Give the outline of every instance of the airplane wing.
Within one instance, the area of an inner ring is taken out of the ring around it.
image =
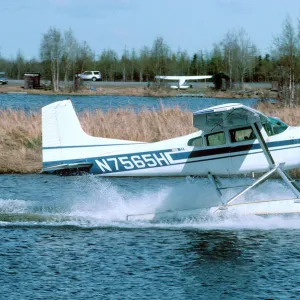
[[[241,104],[225,104],[201,110],[194,112],[193,117],[193,126],[204,131],[212,131],[212,130],[235,126],[248,126],[254,123],[254,122],[261,121],[261,123],[265,123],[267,120],[267,116],[249,107],[245,106]]]
[[[206,79],[210,79],[214,76],[210,75],[201,75],[197,76],[183,76],[185,80],[197,80]]]
[[[178,80],[183,76],[163,76],[159,75],[154,77],[157,79],[170,80]]]
[[[184,80],[182,81],[188,80],[192,80],[205,79],[209,79],[213,77],[212,75],[207,75],[191,76],[165,76],[159,75],[154,77],[157,79],[170,80]]]

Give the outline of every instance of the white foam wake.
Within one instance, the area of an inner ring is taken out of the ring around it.
[[[0,214],[9,213],[13,213],[15,214],[20,213],[24,213],[28,212],[29,207],[31,206],[32,202],[28,201],[13,199],[0,199]]]
[[[177,228],[214,229],[236,229],[240,228],[255,229],[262,229],[291,228],[300,229],[300,217],[283,217],[275,216],[267,218],[256,216],[233,216],[226,218],[204,217],[175,220],[164,220],[164,222],[154,224],[146,221],[126,221],[127,215],[150,213],[172,210],[179,210],[197,208],[208,208],[212,206],[218,206],[220,202],[216,192],[207,179],[170,179],[153,181],[140,179],[124,180],[120,179],[116,180],[99,178],[94,176],[82,176],[71,182],[74,186],[61,196],[55,196],[51,202],[44,202],[40,199],[36,201],[28,201],[13,199],[0,199],[0,218],[6,214],[27,214],[24,218],[24,222],[43,222],[47,225],[58,225],[71,224],[77,226],[96,226],[147,227]],[[270,180],[264,185],[244,196],[240,201],[251,201],[286,198],[292,196],[286,187],[278,181]],[[229,185],[242,184],[250,180],[234,179],[227,179],[224,184]],[[236,194],[238,190],[229,190],[225,192],[224,198],[229,198]],[[14,222],[17,218],[13,216],[10,220]]]
[[[172,186],[162,187],[157,190],[142,189],[132,192],[122,188],[111,180],[105,180],[90,178],[89,185],[89,192],[83,197],[76,198],[71,208],[70,215],[76,217],[82,217],[90,219],[99,224],[104,223],[117,226],[124,226],[127,215],[141,214],[164,211],[197,208],[206,208],[219,205],[219,200],[215,191],[205,180],[186,180]],[[174,222],[174,220],[166,221],[156,224],[138,221],[132,222],[127,222],[127,226],[152,226],[174,228],[188,227],[208,229],[214,229],[219,228],[227,229],[244,228],[251,229],[300,228],[300,217],[288,217],[274,216],[266,218],[258,216],[233,216],[225,218],[210,217],[189,218]],[[283,184],[278,181],[274,180],[241,198],[240,202],[271,199],[275,200],[292,196],[290,192]],[[237,193],[237,191],[228,190],[223,197],[228,198]],[[227,184],[232,185],[236,184],[235,180],[228,180]]]

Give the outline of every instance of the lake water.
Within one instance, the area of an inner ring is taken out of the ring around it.
[[[299,251],[300,233],[300,219],[295,218],[287,219],[276,217],[265,219],[257,216],[219,220],[210,219],[172,220],[154,224],[146,221],[126,221],[126,214],[150,212],[157,207],[169,208],[184,205],[199,205],[202,201],[215,203],[215,193],[206,179],[166,178],[135,178],[105,179],[93,176],[63,177],[48,175],[1,175],[0,218],[0,283],[0,299],[299,299],[300,293],[300,255]],[[259,191],[259,197],[288,193],[280,183],[272,181]]]
[[[271,217],[266,219],[258,216],[238,217],[224,219],[206,218],[175,220],[166,220],[160,224],[144,221],[126,221],[126,215],[131,214],[188,207],[195,207],[218,204],[217,196],[207,179],[175,178],[105,178],[88,175],[84,176],[64,177],[51,175],[34,174],[30,175],[0,175],[0,299],[286,299],[300,299],[300,218]],[[142,107],[141,100],[149,107],[159,108],[159,99],[142,99],[126,97],[77,98],[73,100],[78,111],[93,107],[105,109],[115,108],[126,103],[126,99],[134,102],[134,108]],[[16,95],[0,95],[1,107],[22,107],[27,110],[36,109],[45,104],[58,100],[63,97]],[[272,199],[291,196],[283,184],[275,180],[269,180],[254,193],[247,196],[251,199]],[[201,99],[190,98],[187,109],[196,110],[202,107]],[[227,184],[243,184],[252,179],[227,179]],[[185,99],[167,99],[168,106],[174,100],[183,106]],[[228,191],[228,196],[237,191]],[[217,99],[212,105],[220,104]]]
[[[177,97],[159,98],[153,97],[109,96],[71,96],[71,99],[77,112],[88,110],[101,109],[105,111],[110,109],[125,108],[132,108],[136,110],[140,110],[146,108],[158,110],[163,105],[166,107],[171,107],[178,106],[184,109],[194,111],[216,105],[227,103],[242,103],[249,106],[255,106],[257,99],[248,98],[246,99],[206,98],[186,97]],[[21,109],[27,111],[37,111],[41,109],[41,107],[56,101],[67,99],[70,96],[57,95],[41,95],[7,94],[0,94],[0,109],[10,108],[13,109]]]

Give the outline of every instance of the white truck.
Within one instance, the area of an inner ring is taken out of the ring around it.
[[[84,71],[81,75],[80,73],[80,77],[83,81],[84,80],[101,81],[102,79],[101,72],[99,71]]]

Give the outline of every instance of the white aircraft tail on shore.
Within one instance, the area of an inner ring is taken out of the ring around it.
[[[191,86],[186,84],[186,81],[191,80],[197,80],[210,79],[214,76],[210,75],[206,75],[188,76],[163,76],[159,75],[154,77],[157,79],[164,80],[178,81],[178,86],[174,85],[170,86],[170,88],[175,89],[187,89]]]
[[[239,104],[225,104],[194,112],[194,127],[201,130],[185,136],[153,143],[93,137],[83,131],[70,100],[64,100],[42,107],[43,160],[43,172],[52,173],[66,173],[74,171],[83,171],[102,176],[120,177],[129,176],[207,176],[221,198],[221,205],[213,209],[215,214],[231,211],[236,211],[246,214],[261,214],[300,213],[300,189],[298,185],[288,174],[288,170],[300,167],[300,127],[289,126],[276,118],[269,117],[249,107]],[[295,198],[272,201],[264,201],[240,204],[233,203],[247,192],[263,182],[276,172],[294,194]],[[255,181],[231,198],[227,200],[223,199],[222,190],[226,188],[222,185],[218,176],[227,176],[254,173],[263,173]],[[154,219],[161,214],[152,213],[138,216],[128,216],[129,219],[142,218]],[[194,208],[193,213],[198,211]]]

